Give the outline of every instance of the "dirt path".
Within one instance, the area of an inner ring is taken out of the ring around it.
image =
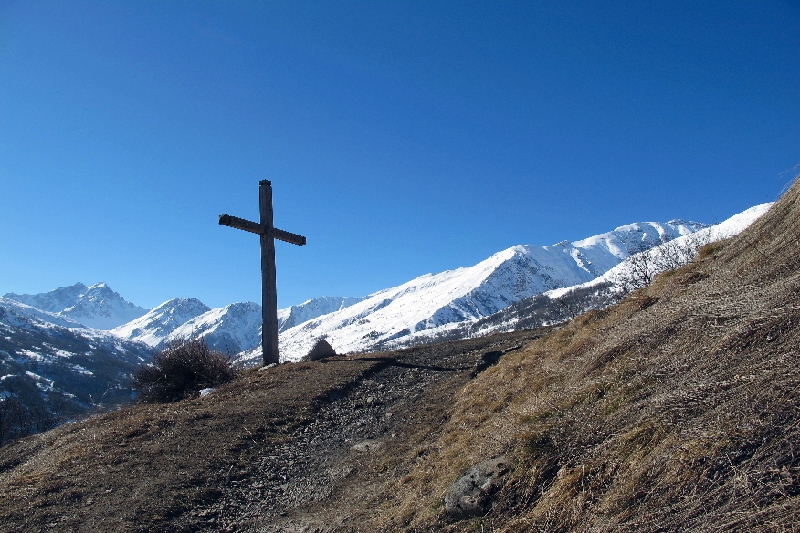
[[[454,393],[486,367],[542,333],[520,332],[398,351],[328,359],[322,362],[289,364],[248,374],[208,397],[166,405],[138,405],[20,441],[3,449],[0,459],[0,531],[249,531],[349,531],[350,524],[369,519],[369,509],[392,496],[382,493],[385,480],[401,478],[447,418]]]
[[[246,476],[231,482],[220,499],[185,518],[184,526],[194,525],[210,531],[311,532],[355,530],[356,524],[362,527],[370,509],[381,504],[386,498],[383,487],[388,478],[400,479],[409,467],[408,457],[423,454],[426,442],[432,441],[448,414],[455,392],[505,353],[517,349],[536,335],[525,332],[484,339],[416,348],[406,351],[365,355],[357,359],[376,364],[344,389],[335,391],[316,402],[314,415],[295,428],[287,442],[258,458]],[[323,370],[340,364],[341,360],[333,359],[319,364]]]

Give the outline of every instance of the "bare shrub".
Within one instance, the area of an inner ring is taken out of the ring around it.
[[[166,348],[154,356],[151,364],[142,366],[133,376],[132,383],[140,401],[161,403],[176,401],[194,396],[202,389],[216,386],[231,380],[234,376],[230,358],[222,353],[211,350],[204,339],[178,339],[167,344]]]
[[[700,249],[709,244],[711,237],[709,232],[704,232],[691,234],[678,239],[669,240],[657,248],[657,253],[654,254],[654,262],[656,267],[660,272],[677,269],[695,260]]]
[[[656,248],[635,250],[624,262],[625,268],[615,281],[625,295],[644,287],[651,285],[657,275],[663,272],[674,270],[690,263],[698,256],[698,251],[707,248],[711,238],[708,232],[690,234],[678,239],[668,240]]]

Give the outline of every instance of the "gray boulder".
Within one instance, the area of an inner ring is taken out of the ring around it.
[[[315,361],[325,359],[329,357],[337,355],[335,351],[329,343],[324,339],[319,339],[311,351],[302,359],[305,361]]]
[[[445,496],[445,511],[448,517],[453,520],[460,520],[484,515],[490,511],[492,506],[492,496],[501,486],[501,477],[509,471],[510,466],[505,456],[502,456],[486,460],[472,467],[449,488]]]

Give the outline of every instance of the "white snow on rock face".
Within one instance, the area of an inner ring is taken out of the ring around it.
[[[11,326],[26,329],[31,329],[32,327],[47,328],[60,327],[74,329],[85,329],[87,326],[64,317],[56,313],[45,311],[6,297],[0,297],[0,307],[4,312],[3,316],[1,321]]]
[[[683,234],[673,240],[670,244],[680,246],[716,242],[739,234],[769,210],[773,203],[765,203],[750,208],[718,224],[701,229],[693,234]],[[602,275],[583,284],[546,291],[544,294],[552,298],[557,298],[578,287],[589,287],[606,283],[611,283],[613,287],[618,284],[619,280],[626,277],[629,266],[623,262],[610,269]],[[641,252],[655,259],[662,253],[664,244]],[[649,262],[654,265],[658,264],[658,260]]]
[[[111,329],[126,323],[145,314],[147,310],[128,302],[104,283],[100,283],[87,287],[81,283],[68,287],[62,287],[49,292],[34,295],[7,293],[4,298],[22,303],[43,311],[47,311],[96,329]]]
[[[665,224],[652,222],[629,224],[609,232],[572,243],[565,241],[552,246],[515,246],[500,252],[474,266],[419,277],[400,286],[379,291],[350,306],[283,330],[280,339],[281,359],[298,360],[309,351],[318,338],[325,337],[338,353],[372,350],[390,346],[419,332],[490,315],[522,299],[556,288],[580,284],[592,280],[618,264],[631,254],[704,228],[703,224],[675,220]],[[257,349],[250,353],[241,355],[239,359],[256,362],[260,356]]]
[[[115,328],[110,331],[113,335],[126,339],[143,342],[154,348],[162,348],[165,340],[174,331],[190,320],[210,311],[210,308],[197,299],[191,298],[176,298],[163,303],[139,318]]]
[[[165,338],[166,342],[180,338],[201,338],[205,339],[210,348],[225,353],[233,354],[252,349],[260,345],[260,328],[262,321],[261,306],[252,302],[230,304],[223,308],[212,309],[200,315],[189,320],[174,330]]]
[[[343,309],[363,300],[365,298],[347,297],[319,297],[305,301],[301,304],[287,308],[278,310],[278,321],[279,331],[283,331],[311,319],[336,311]]]

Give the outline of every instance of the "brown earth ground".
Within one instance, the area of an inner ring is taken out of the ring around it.
[[[655,283],[607,310],[586,313],[560,329],[511,333],[396,352],[339,357],[324,362],[289,364],[249,373],[205,398],[164,405],[138,405],[20,441],[3,449],[0,464],[0,530],[5,531],[470,531],[800,531],[800,185],[796,184],[768,213],[737,238],[704,248],[695,263],[659,277]],[[494,505],[482,516],[453,522],[444,511],[444,493],[471,466],[498,455],[509,457],[510,469],[486,493]]]
[[[163,405],[136,405],[79,423],[70,424],[4,448],[0,464],[0,531],[312,531],[338,525],[348,528],[362,512],[384,501],[385,479],[406,475],[424,443],[432,441],[452,407],[454,394],[506,352],[516,350],[547,330],[496,335],[480,339],[421,347],[409,350],[330,358],[326,361],[288,364],[248,373],[204,398]]]

